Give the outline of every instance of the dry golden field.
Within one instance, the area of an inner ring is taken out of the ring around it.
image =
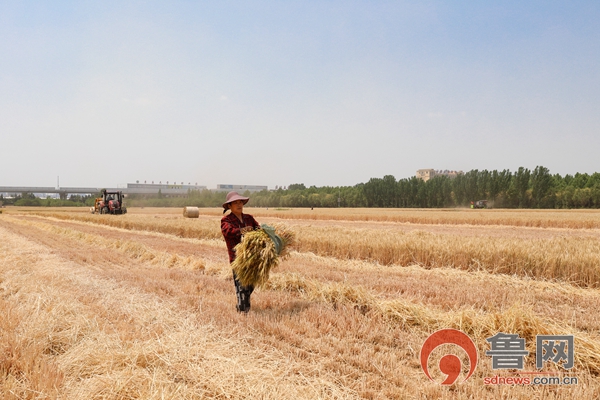
[[[587,210],[519,210],[245,209],[260,222],[286,224],[296,235],[295,252],[275,270],[267,287],[254,293],[250,315],[236,314],[234,289],[225,246],[219,227],[221,209],[201,209],[199,219],[184,219],[181,209],[132,209],[124,216],[92,215],[83,209],[4,208],[0,222],[0,399],[439,399],[600,399],[600,212]],[[577,377],[576,385],[484,385],[485,376],[519,376],[515,370],[492,370],[487,339],[499,332],[518,333],[527,343],[526,372],[535,372],[535,335],[575,335],[575,367],[571,370],[548,366],[541,371],[554,377]],[[428,335],[442,328],[460,329],[474,340],[479,354],[478,367],[468,381],[450,386],[439,385],[444,376],[435,367],[450,344],[435,351],[429,363],[435,383],[423,374],[418,355]]]

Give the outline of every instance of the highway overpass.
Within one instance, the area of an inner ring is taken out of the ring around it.
[[[110,187],[101,188],[93,187],[44,187],[22,186],[0,186],[0,193],[13,194],[29,193],[42,194],[59,194],[64,198],[69,195],[75,194],[80,195],[98,195],[103,188],[109,191],[121,191],[125,194],[158,194],[160,189],[161,194],[166,195],[184,195],[188,193],[189,187],[178,186],[156,185],[144,185],[144,187],[110,188]],[[206,189],[206,187],[197,186],[191,190],[201,190]]]

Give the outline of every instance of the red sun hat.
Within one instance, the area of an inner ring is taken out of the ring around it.
[[[233,191],[227,194],[225,203],[223,203],[223,207],[226,211],[227,209],[227,204],[238,200],[242,200],[245,204],[249,201],[249,197],[244,197],[240,195],[237,192]]]

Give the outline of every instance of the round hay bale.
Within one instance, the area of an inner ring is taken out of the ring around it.
[[[199,211],[198,207],[194,207],[186,206],[183,210],[183,216],[186,218],[198,218],[199,216]]]

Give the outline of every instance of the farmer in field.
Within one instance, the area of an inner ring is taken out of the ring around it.
[[[258,223],[251,215],[243,213],[243,208],[250,198],[241,196],[236,192],[232,191],[227,194],[225,203],[223,204],[224,212],[228,210],[232,211],[221,219],[221,229],[227,246],[230,264],[234,261],[236,257],[234,247],[241,242],[243,233],[251,231],[260,227]],[[233,276],[236,290],[237,300],[237,311],[247,313],[250,309],[250,296],[254,289],[252,285],[246,286],[242,286],[238,280],[234,271]]]

